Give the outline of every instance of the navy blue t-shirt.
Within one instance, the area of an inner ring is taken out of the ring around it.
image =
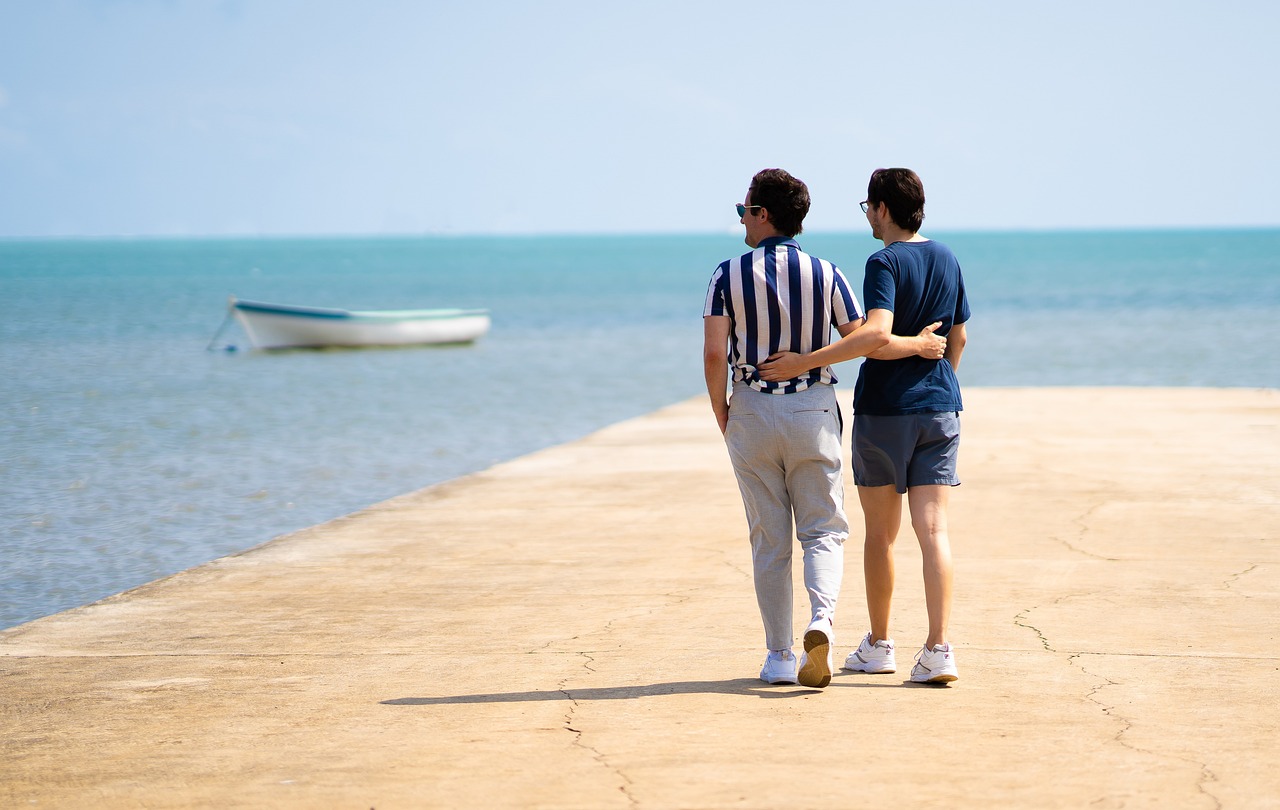
[[[949,248],[934,240],[917,242],[895,242],[871,256],[866,263],[863,300],[865,310],[886,309],[894,312],[892,333],[901,336],[915,336],[926,326],[937,321],[943,322],[937,333],[946,336],[953,325],[968,322],[970,312],[959,263]],[[882,361],[868,358],[864,361],[855,387],[854,412],[867,415],[894,415],[961,411],[962,405],[959,383],[949,361],[914,356],[896,360]]]

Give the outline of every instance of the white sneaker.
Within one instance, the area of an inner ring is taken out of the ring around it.
[[[791,683],[796,683],[797,661],[790,649],[779,651],[769,651],[760,674],[760,679],[770,684]]]
[[[911,674],[911,681],[918,683],[945,683],[957,680],[958,674],[952,649],[949,643],[934,645],[932,650],[923,647],[916,657],[916,662]]]
[[[892,639],[883,639],[872,644],[870,632],[864,638],[857,649],[848,655],[844,664],[843,668],[850,671],[875,674],[892,673],[896,671],[896,658]]]
[[[833,667],[833,638],[832,625],[829,619],[821,617],[812,621],[804,635],[803,641],[805,651],[801,658],[796,680],[800,685],[822,689],[830,683]]]

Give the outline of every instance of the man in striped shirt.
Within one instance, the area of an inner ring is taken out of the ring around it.
[[[765,629],[767,656],[760,677],[767,682],[825,687],[832,672],[833,619],[843,573],[843,544],[849,533],[844,511],[840,445],[842,422],[832,386],[836,379],[829,366],[816,367],[784,381],[765,382],[757,367],[777,351],[809,353],[830,344],[832,326],[843,336],[858,332],[851,340],[864,356],[889,343],[889,318],[867,324],[844,274],[830,262],[805,254],[793,238],[800,233],[811,202],[806,185],[781,169],[767,169],[755,174],[743,203],[737,206],[751,252],[719,264],[712,278],[704,307],[704,371],[712,408],[727,445],[744,502],[752,551],[755,589]],[[792,651],[792,521],[803,552],[804,578],[812,616],[803,638],[804,653],[798,665]],[[732,400],[727,395],[730,367],[733,381]]]

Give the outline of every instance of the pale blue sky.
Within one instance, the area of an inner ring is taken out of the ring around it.
[[[927,230],[1280,225],[1280,162],[1277,158],[1280,5],[1272,2],[839,2],[455,2],[271,0],[0,0],[0,236],[596,232],[721,232],[739,227],[731,208],[757,169],[780,165],[809,183],[814,200],[808,230],[863,229],[856,206],[875,167],[908,166],[921,173],[929,196]]]

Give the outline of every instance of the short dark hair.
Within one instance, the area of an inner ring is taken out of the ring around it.
[[[913,233],[918,232],[923,224],[925,197],[922,181],[913,170],[902,168],[876,169],[871,175],[868,187],[867,200],[872,204],[883,202],[887,205],[891,219],[899,227]]]
[[[752,205],[761,205],[769,212],[770,220],[779,233],[792,238],[802,232],[802,223],[810,208],[810,196],[806,185],[782,169],[772,168],[759,171],[751,180],[750,191]]]

